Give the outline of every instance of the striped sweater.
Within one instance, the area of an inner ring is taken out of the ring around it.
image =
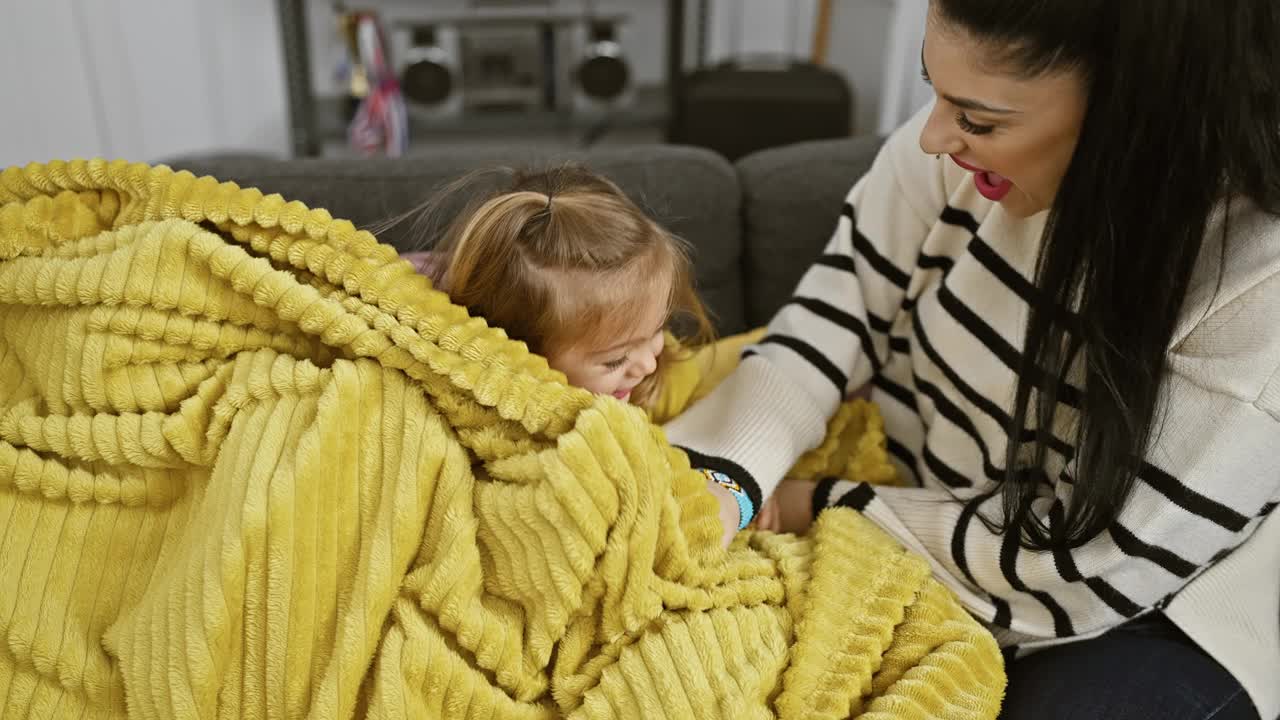
[[[981,518],[1000,518],[1000,498],[982,499],[1003,472],[1009,420],[1045,213],[1026,219],[1015,218],[978,194],[967,172],[922,153],[917,143],[928,108],[892,136],[869,172],[852,188],[830,243],[770,325],[766,339],[746,350],[740,368],[708,397],[665,428],[671,441],[687,449],[694,463],[725,471],[740,481],[759,506],[799,455],[821,440],[825,421],[846,394],[869,384],[883,413],[893,461],[915,487],[874,487],[851,478],[826,480],[816,489],[815,508],[836,505],[858,508],[907,546],[929,558],[935,572],[1012,650],[1029,649],[1093,636],[1152,609],[1161,609],[1242,682],[1265,718],[1280,714],[1280,522],[1272,512],[1280,498],[1280,220],[1239,201],[1230,204],[1228,253],[1220,252],[1225,209],[1215,214],[1170,351],[1158,429],[1131,497],[1110,529],[1070,552],[1038,552],[1021,548],[1013,534],[993,534]],[[1045,489],[1034,510],[1050,525],[1060,522],[1072,491],[1071,433],[1080,378],[1067,378],[1046,472],[1057,481]]]

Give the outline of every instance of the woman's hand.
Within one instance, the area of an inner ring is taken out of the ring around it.
[[[797,534],[806,533],[813,521],[812,500],[817,481],[784,480],[757,513],[754,523],[756,529]],[[719,517],[722,528],[722,546],[727,547],[737,534],[740,521],[740,513],[737,500],[733,492],[710,480],[707,487],[719,504]]]
[[[762,530],[799,534],[806,533],[813,521],[812,500],[817,481],[784,480],[764,504],[757,516],[757,527]]]
[[[774,532],[781,532],[781,523],[777,498],[776,494],[765,501],[757,514],[754,522],[756,529]]]

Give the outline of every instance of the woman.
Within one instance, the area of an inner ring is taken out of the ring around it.
[[[890,139],[871,170],[852,190],[829,246],[730,380],[666,429],[696,464],[740,482],[758,509],[796,457],[821,439],[825,420],[845,394],[869,384],[885,415],[892,453],[917,487],[876,488],[850,480],[781,484],[769,523],[799,531],[825,506],[854,506],[922,555],[1010,650],[1005,717],[1246,718],[1280,714],[1280,551],[1280,520],[1269,518],[1280,497],[1280,58],[1280,11],[1273,0],[933,0],[921,60],[937,100]]]

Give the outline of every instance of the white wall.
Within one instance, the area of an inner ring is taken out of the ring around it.
[[[885,135],[904,122],[933,98],[933,91],[923,80],[920,73],[920,55],[929,0],[897,0],[890,26],[889,43],[884,56],[884,74],[882,80],[882,92],[876,131]]]
[[[109,146],[88,78],[90,60],[83,46],[75,41],[78,18],[73,5],[59,2],[37,3],[13,3],[3,9],[7,20],[0,24],[0,87],[6,99],[0,127],[0,166],[53,157],[57,153],[84,155],[107,151]],[[57,42],[56,38],[67,38],[71,41]]]
[[[229,149],[283,153],[288,150],[285,91],[274,4],[266,0],[51,0],[38,2],[0,0],[0,86],[6,98],[0,137],[0,166],[59,158],[102,156],[152,161],[182,153]]]
[[[886,54],[892,45],[891,26],[896,0],[833,0],[827,59],[829,65],[843,71],[853,87],[856,98],[854,117],[855,133],[876,132],[882,98],[886,90],[884,74]]]
[[[0,166],[57,158],[100,156],[152,161],[187,152],[241,150],[286,154],[289,148],[285,87],[273,0],[0,0],[0,88],[6,100],[0,124]],[[885,133],[931,97],[917,76],[919,43],[927,0],[834,0],[827,62],[845,72],[857,94],[856,131]],[[817,0],[709,0],[708,61],[759,53],[810,56]],[[659,84],[665,80],[666,0],[594,0],[599,11],[624,11],[631,17],[619,36],[640,84]],[[338,92],[333,72],[343,53],[329,1],[313,0],[307,4],[315,89],[321,94]],[[461,7],[465,0],[367,0],[388,19]],[[696,28],[688,22],[686,59],[693,60]],[[583,0],[556,0],[567,7]],[[689,0],[691,19],[696,11],[696,0]]]
[[[818,0],[710,0],[708,51],[708,63],[757,55],[797,57],[810,57],[812,50],[812,43]]]

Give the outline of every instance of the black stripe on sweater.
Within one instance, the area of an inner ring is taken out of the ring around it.
[[[1148,560],[1163,568],[1168,572],[1180,578],[1188,578],[1196,571],[1196,565],[1165,548],[1149,544],[1143,541],[1118,522],[1114,522],[1109,528],[1109,532],[1117,547],[1127,555]]]
[[[846,255],[835,253],[830,253],[820,256],[815,262],[816,265],[820,265],[852,274],[856,274],[856,268],[852,257]]]
[[[1029,589],[1017,574],[1016,563],[1020,546],[1021,532],[1016,527],[1004,533],[1001,544],[999,564],[1002,573],[1011,587],[1036,599],[1049,611],[1054,623],[1054,632],[1057,637],[1068,637],[1075,634],[1070,618],[1060,604],[1047,592]]]
[[[930,255],[922,252],[917,259],[917,267],[924,270],[940,269],[944,276],[948,273],[954,265],[954,259],[948,256]]]
[[[787,303],[804,308],[811,313],[820,317],[857,336],[862,346],[863,354],[870,360],[874,374],[879,374],[882,368],[881,361],[877,354],[867,327],[864,323],[855,316],[840,309],[823,300],[811,297],[795,296]]]
[[[969,582],[975,586],[979,585],[972,574],[968,564],[965,543],[968,531],[981,503],[990,497],[989,495],[981,495],[966,502],[957,518],[951,539],[951,552],[953,561]]]
[[[938,351],[932,345],[924,329],[919,314],[912,314],[912,321],[916,341],[931,361],[965,399],[988,416],[1003,429],[1007,429],[1011,424],[1011,418],[990,399],[977,392],[960,377],[943,359]],[[1031,442],[1035,437],[1035,430],[1023,428],[1018,440],[1020,442]],[[1070,453],[1062,453],[1067,458],[1074,456],[1074,450],[1069,446],[1063,449],[1060,441],[1056,444],[1051,442],[1049,446],[1061,451],[1064,449]]]
[[[1115,612],[1125,617],[1133,617],[1143,609],[1100,577],[1082,577],[1069,550],[1058,543],[1052,551],[1058,573],[1069,582],[1084,582],[1100,600],[1109,606]],[[1065,524],[1065,511],[1061,500],[1056,499],[1050,511],[1050,528],[1062,528]]]
[[[966,230],[971,234],[976,234],[979,228],[979,224],[969,211],[959,209],[946,204],[940,216],[940,220],[947,224],[960,227]]]
[[[886,434],[886,448],[889,454],[895,457],[916,476],[916,484],[921,484],[921,474],[915,457],[913,452],[890,435]]]
[[[1004,479],[1004,471],[993,464],[988,448],[970,417],[951,401],[936,385],[921,378],[917,375],[913,375],[918,391],[930,399],[939,415],[951,422],[954,426],[969,437],[976,445],[982,458],[984,474],[989,480],[1000,481]]]
[[[1143,609],[1100,577],[1089,577],[1084,579],[1085,584],[1093,591],[1095,595],[1117,613],[1127,618],[1131,618],[1140,613]]]
[[[947,284],[940,284],[937,296],[940,304],[956,322],[966,329],[1005,365],[1016,372],[1020,367],[1021,356],[1017,349],[1002,337],[970,308],[956,297]]]
[[[969,212],[947,205],[940,216],[941,222],[966,229],[973,238],[965,250],[1006,286],[1029,304],[1036,304],[1040,294],[1033,283],[1020,274],[991,248],[978,234],[979,224]]]
[[[1033,283],[1019,273],[1001,257],[978,235],[975,233],[967,248],[970,255],[974,258],[1004,285],[1016,294],[1029,305],[1037,305],[1040,301],[1040,292]]]
[[[938,351],[932,345],[928,338],[919,315],[913,313],[912,318],[916,341],[931,361],[966,400],[994,420],[1002,429],[1006,429],[1012,424],[1009,416],[990,399],[977,392],[960,377],[943,359]],[[1055,437],[1050,437],[1048,446],[1069,460],[1074,456],[1074,447]],[[1033,441],[1036,435],[1035,430],[1023,427],[1017,441],[1023,443]]]
[[[864,511],[869,504],[875,497],[875,492],[871,485],[864,483],[857,483],[854,488],[847,492],[836,501],[835,506],[842,507],[848,507],[860,512]]]
[[[843,397],[846,391],[848,380],[847,376],[830,360],[813,346],[799,339],[785,335],[771,334],[761,340],[760,345],[773,344],[788,348],[800,356],[827,378],[831,382],[839,396]]]
[[[843,207],[843,215],[850,220],[850,232],[854,249],[867,261],[869,265],[893,284],[906,291],[910,281],[909,274],[878,253],[867,238],[857,227],[855,210],[851,204],[845,203]]]
[[[1007,602],[1002,599],[991,595],[990,598],[995,610],[995,614],[991,622],[998,627],[1008,629],[1011,625],[1011,612],[1010,607]],[[1018,647],[1012,646],[1008,649],[1012,653],[1016,653]]]
[[[1016,270],[978,235],[979,224],[969,212],[947,205],[940,217],[942,222],[965,229],[971,234],[972,238],[966,249],[969,255],[982,265],[1006,287],[1017,295],[1028,305],[1038,306],[1043,304],[1042,294],[1036,286]],[[1059,392],[1061,401],[1073,407],[1079,407],[1081,390],[1060,380]],[[1055,319],[1069,327],[1075,327],[1074,316],[1064,310],[1055,315]],[[1018,360],[998,354],[1012,370],[1018,371]],[[1021,353],[1014,351],[1013,357],[1020,359]]]
[[[878,388],[917,415],[919,415],[919,410],[917,405],[915,396],[911,390],[890,380],[882,375],[878,374],[873,377],[873,385]]]
[[[1224,548],[1215,553],[1212,558],[1198,569],[1197,576],[1207,571],[1215,565],[1225,559],[1229,557],[1245,543],[1250,538],[1246,538],[1233,545]],[[1265,518],[1270,512],[1267,506],[1263,506],[1262,510],[1257,517],[1259,521]],[[1276,503],[1270,503],[1269,505],[1273,510]],[[1179,589],[1178,594],[1183,590]]]
[[[1189,488],[1171,475],[1148,463],[1144,463],[1139,473],[1139,479],[1188,512],[1209,520],[1220,526],[1233,532],[1239,532],[1248,524],[1249,518],[1242,514]]]
[[[1053,556],[1058,574],[1069,582],[1080,582],[1083,578],[1069,552],[1061,543],[1055,543],[1053,550]],[[1060,499],[1055,499],[1050,509],[1049,516],[1049,527],[1051,531],[1065,526],[1065,513],[1063,505]]]
[[[1001,537],[1001,546],[999,556],[999,566],[1003,575],[1010,586],[1017,591],[1025,592],[1029,589],[1021,580],[1017,573],[1016,566],[1016,561],[1020,546],[1020,533],[1017,528],[1010,528]]]
[[[1029,280],[1018,272],[975,232],[967,248],[968,253],[1001,282],[1029,305],[1043,307],[1046,301],[1041,291]],[[1078,316],[1059,306],[1055,306],[1054,321],[1069,329],[1078,325]]]
[[[834,477],[826,477],[819,481],[815,488],[812,499],[812,517],[817,518],[820,513],[830,505],[830,497],[831,491],[838,479]]]
[[[937,295],[940,305],[962,326],[969,332],[1007,367],[1015,373],[1020,372],[1023,354],[1005,339],[990,325],[981,319],[977,314],[955,295],[946,284],[942,284]],[[1080,405],[1080,389],[1058,379],[1059,393],[1058,401],[1078,409]],[[1044,376],[1043,372],[1037,374]]]
[[[972,404],[991,418],[1002,428],[1007,428],[1010,424],[1009,416],[992,401],[974,390],[945,362],[930,341],[924,329],[919,314],[912,314],[913,329],[916,341],[925,354],[955,388]]]
[[[887,335],[890,331],[893,324],[889,321],[873,313],[867,311],[868,322],[872,331]]]
[[[936,478],[949,487],[954,488],[970,487],[974,484],[968,477],[950,467],[935,454],[926,442],[923,452],[924,465],[929,469]]]

